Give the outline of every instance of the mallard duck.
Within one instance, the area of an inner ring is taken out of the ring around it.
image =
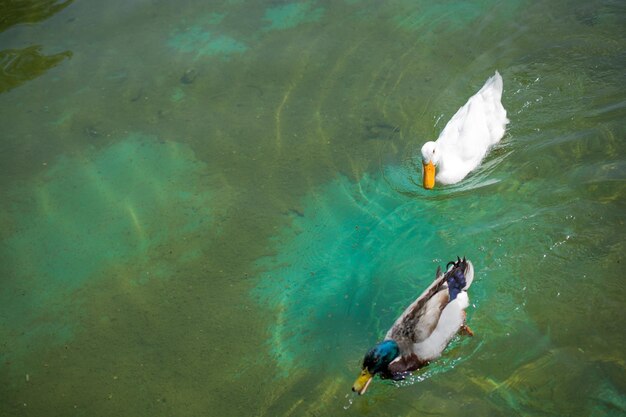
[[[435,185],[435,181],[442,184],[453,184],[459,182],[478,166],[491,146],[500,141],[505,132],[506,126],[509,122],[506,111],[501,102],[503,87],[503,81],[501,75],[496,71],[494,75],[487,80],[483,87],[460,108],[447,124],[436,141],[426,142],[421,149],[423,168],[423,185],[425,189],[432,189]]]
[[[471,284],[474,276],[473,264],[464,258],[456,261],[448,263],[445,275],[438,266],[435,280],[403,313],[389,330],[383,340],[367,352],[364,358],[361,372],[351,388],[360,395],[364,394],[375,375],[379,375],[383,379],[401,380],[414,371],[426,365],[431,361],[439,357],[452,338],[458,333],[474,335],[465,322],[466,316],[465,310],[469,304],[467,290]]]

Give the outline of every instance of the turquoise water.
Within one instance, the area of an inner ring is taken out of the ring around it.
[[[626,395],[623,262],[625,222],[626,8],[618,1],[477,1],[473,2],[369,1],[164,2],[27,1],[0,6],[0,168],[0,415],[108,415],[288,416],[357,415],[601,416],[626,414]],[[355,398],[350,390],[365,351],[381,338],[398,315],[434,279],[435,269],[458,256],[467,256],[477,267],[467,317],[476,337],[455,339],[440,359],[400,384],[375,380],[364,397]],[[511,120],[507,133],[477,171],[458,184],[426,192],[421,186],[419,150],[497,68],[504,80],[503,103]]]

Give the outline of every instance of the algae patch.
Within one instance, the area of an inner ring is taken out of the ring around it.
[[[228,58],[236,54],[241,54],[247,50],[248,46],[232,37],[207,30],[200,25],[195,25],[185,29],[175,32],[170,38],[168,42],[169,46],[183,53],[191,54],[195,54],[195,58],[199,58],[203,56],[219,56],[223,58]]]
[[[290,3],[280,6],[268,8],[263,19],[271,23],[264,30],[279,30],[293,28],[303,23],[317,22],[321,19],[325,11],[323,7],[313,8],[314,2],[308,1],[302,2]]]
[[[9,192],[14,202],[8,217],[14,229],[2,242],[5,259],[1,270],[5,278],[0,293],[1,339],[13,341],[2,357],[19,356],[28,346],[43,343],[63,343],[69,339],[79,322],[74,310],[81,304],[73,292],[112,269],[118,270],[127,264],[146,265],[145,275],[125,277],[128,286],[141,285],[148,278],[168,277],[173,266],[159,259],[158,252],[191,234],[211,230],[212,194],[207,188],[204,164],[196,159],[190,148],[175,142],[160,141],[151,136],[133,135],[102,150],[59,158],[35,184],[26,184]]]

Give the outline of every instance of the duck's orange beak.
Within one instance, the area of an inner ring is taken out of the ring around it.
[[[368,387],[372,380],[373,376],[367,369],[363,369],[353,385],[352,390],[362,396],[366,391]]]
[[[435,184],[435,167],[432,161],[427,162],[429,163],[423,163],[423,185],[425,189],[433,189]]]

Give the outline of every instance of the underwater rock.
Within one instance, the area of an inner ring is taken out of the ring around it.
[[[400,127],[393,125],[388,124],[384,122],[365,124],[364,140],[369,140],[373,139],[388,140],[393,139],[395,135],[399,133]]]
[[[143,88],[139,88],[131,97],[130,100],[131,102],[135,102],[139,100],[140,98],[144,96],[144,90]]]
[[[94,126],[92,125],[88,125],[90,126],[86,126],[84,130],[85,134],[92,138],[97,138],[101,136],[101,132]]]
[[[191,68],[186,70],[183,74],[180,79],[180,82],[184,84],[190,84],[194,82],[197,77],[198,73],[195,69]]]

